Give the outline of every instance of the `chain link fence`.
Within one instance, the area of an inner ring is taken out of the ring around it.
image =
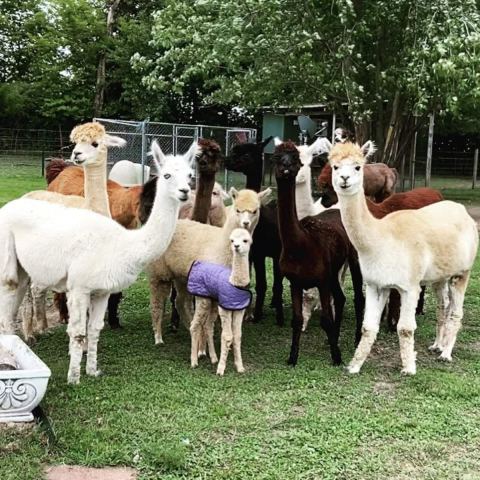
[[[119,160],[128,160],[145,165],[151,165],[151,159],[148,155],[152,142],[155,138],[165,154],[181,154],[186,152],[194,141],[201,137],[215,140],[219,145],[224,155],[229,155],[232,147],[236,144],[247,141],[252,142],[256,141],[257,130],[250,128],[234,128],[206,125],[177,124],[145,121],[125,121],[113,119],[97,118],[96,120],[104,125],[109,134],[120,136],[127,141],[127,147],[120,149],[113,149],[109,150],[108,162],[110,167]],[[217,174],[217,180],[223,184],[225,189],[231,186],[242,187],[245,183],[244,175],[228,172],[224,169]]]

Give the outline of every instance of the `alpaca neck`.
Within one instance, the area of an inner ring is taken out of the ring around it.
[[[305,175],[305,182],[295,185],[295,196],[297,215],[300,220],[305,217],[314,214],[314,203],[312,198],[311,189],[311,178],[307,175]]]
[[[215,263],[217,263],[228,266],[232,265],[232,253],[230,245],[230,236],[233,230],[238,227],[236,216],[234,210],[231,210],[227,216],[225,223],[219,232],[219,234],[216,238],[216,242],[212,244],[206,252],[206,257],[210,260],[215,259]]]
[[[261,156],[256,165],[257,167],[254,172],[250,172],[247,176],[245,189],[250,189],[257,192],[260,192],[262,184],[263,176],[263,160]]]
[[[289,250],[297,247],[304,237],[304,233],[299,223],[296,209],[295,192],[295,179],[277,179],[278,195],[278,212],[279,230],[283,248]]]
[[[141,267],[157,259],[163,254],[170,243],[174,232],[180,206],[179,200],[171,196],[162,185],[157,185],[157,189],[152,209],[147,221],[143,227],[136,230],[131,230],[131,239],[128,246],[129,254],[133,255]]]
[[[111,217],[109,202],[107,191],[107,170],[106,168],[107,152],[106,150],[98,154],[104,157],[99,163],[87,165],[84,168],[84,192],[86,201],[89,209],[106,216]]]
[[[366,253],[375,249],[378,244],[379,234],[378,230],[379,220],[373,217],[368,208],[363,188],[362,186],[357,193],[352,195],[338,195],[341,214],[342,222],[347,232],[349,238],[353,245],[359,253],[364,252]]]
[[[246,287],[250,283],[249,260],[248,254],[240,254],[233,251],[232,266],[232,270],[231,275],[229,280],[231,284],[240,287]]]
[[[209,212],[210,211],[212,194],[215,182],[215,174],[200,174],[195,199],[192,216],[191,219],[202,223],[207,223]]]

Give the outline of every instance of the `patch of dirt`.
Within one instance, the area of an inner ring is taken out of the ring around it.
[[[62,324],[60,321],[60,316],[58,311],[56,307],[53,303],[53,299],[49,297],[47,300],[46,309],[46,313],[48,325],[48,329],[54,328]],[[16,331],[22,331],[22,317],[24,306],[23,302],[21,306],[20,306],[16,321]],[[34,333],[37,334],[39,326],[36,323],[34,326]]]
[[[121,467],[89,468],[89,467],[62,465],[60,466],[47,467],[45,470],[46,479],[49,480],[133,480],[137,479],[137,472],[131,468]]]
[[[396,386],[394,383],[385,381],[379,381],[374,384],[373,388],[373,392],[375,395],[384,396],[393,396],[395,392]]]

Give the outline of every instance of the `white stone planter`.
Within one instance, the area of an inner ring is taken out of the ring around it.
[[[17,364],[17,370],[0,370],[0,422],[28,422],[33,420],[32,410],[39,404],[45,393],[51,372],[44,362],[16,335],[0,335],[0,345],[13,353]]]

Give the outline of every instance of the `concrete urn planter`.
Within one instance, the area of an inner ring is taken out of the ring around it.
[[[45,393],[51,372],[44,362],[16,335],[2,335],[0,337],[0,422],[26,422],[33,421],[32,411],[41,401]]]

